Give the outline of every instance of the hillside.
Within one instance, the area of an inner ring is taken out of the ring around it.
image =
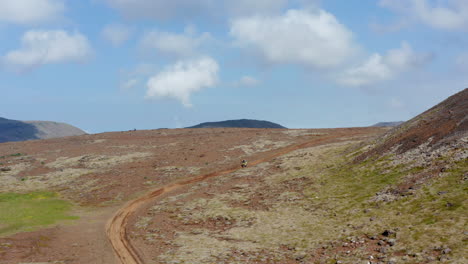
[[[46,139],[70,136],[82,135],[86,134],[84,131],[68,124],[55,122],[45,121],[23,121],[11,120],[3,118],[0,118],[0,143],[14,141],[21,141],[39,139]]]
[[[382,138],[375,142],[375,146],[358,158],[363,159],[373,155],[382,155],[392,153],[401,154],[417,148],[422,152],[432,153],[437,149],[445,147],[445,149],[459,147],[466,147],[466,139],[468,131],[468,88],[448,98],[442,102],[412,119],[388,131]]]
[[[188,128],[274,128],[278,129],[285,128],[285,127],[275,123],[267,121],[253,120],[245,119],[242,119],[238,120],[231,120],[216,122],[208,122],[199,124]]]
[[[38,139],[37,135],[38,131],[34,125],[29,124],[19,121],[6,119],[4,118],[0,118],[0,143],[4,142],[13,141],[21,141],[25,140]]]

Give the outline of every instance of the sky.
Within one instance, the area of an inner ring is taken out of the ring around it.
[[[0,117],[19,120],[46,120],[70,123],[90,133],[136,129],[177,128],[191,126],[203,122],[246,118],[272,121],[290,128],[314,128],[368,126],[378,122],[408,120],[468,86],[468,0],[178,0],[0,0]]]

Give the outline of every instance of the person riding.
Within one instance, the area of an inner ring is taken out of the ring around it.
[[[241,165],[242,169],[243,168],[247,167],[247,162],[244,158],[244,160],[242,160]]]

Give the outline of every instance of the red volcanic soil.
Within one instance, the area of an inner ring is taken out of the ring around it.
[[[218,129],[187,129],[120,132],[81,136],[47,140],[8,143],[0,144],[0,156],[6,156],[1,162],[9,166],[17,164],[27,164],[26,168],[15,176],[19,178],[44,175],[48,173],[61,171],[65,168],[46,166],[62,158],[70,158],[79,157],[80,162],[66,165],[77,169],[91,167],[86,161],[98,157],[123,156],[135,153],[145,153],[145,156],[99,168],[70,181],[63,181],[50,187],[50,191],[58,191],[62,197],[76,204],[76,210],[72,213],[82,218],[71,224],[59,224],[39,230],[0,238],[0,263],[39,262],[63,261],[65,263],[118,263],[105,232],[106,222],[128,201],[144,195],[152,190],[157,190],[178,182],[188,187],[197,177],[239,168],[241,159],[252,161],[251,166],[263,162],[301,146],[316,145],[347,140],[354,138],[363,139],[384,133],[385,128],[358,128],[305,130],[216,128]],[[130,222],[135,222],[135,215],[130,215]],[[11,155],[21,152],[21,156]],[[121,227],[126,230],[126,226]]]
[[[468,130],[468,88],[450,97],[439,104],[410,120],[387,132],[385,136],[378,142],[376,147],[369,151],[361,155],[356,159],[359,161],[365,159],[370,156],[376,155],[380,156],[396,146],[400,146],[396,150],[397,155],[429,142],[429,146],[436,147],[445,144],[450,144],[466,134]]]

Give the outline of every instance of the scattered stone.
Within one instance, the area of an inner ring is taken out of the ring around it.
[[[444,255],[440,256],[438,258],[439,261],[447,261],[451,259],[447,256],[445,255]]]
[[[453,204],[449,202],[447,202],[446,204],[446,208],[447,207],[449,208],[453,206]]]
[[[298,253],[294,255],[294,259],[297,261],[300,261],[306,258],[307,256],[307,254],[302,252]]]
[[[452,250],[449,248],[445,248],[444,250],[443,248],[442,254],[447,254],[451,253]]]
[[[6,172],[11,171],[11,168],[7,167],[2,167],[4,168],[0,168],[1,173],[2,172]]]
[[[389,253],[388,252],[388,251],[387,247],[382,247],[377,251],[379,252],[383,254]]]
[[[385,230],[382,234],[383,236],[388,237],[394,237],[396,236],[396,232],[392,230]]]
[[[394,246],[396,243],[396,239],[388,239],[387,243],[391,246]]]

